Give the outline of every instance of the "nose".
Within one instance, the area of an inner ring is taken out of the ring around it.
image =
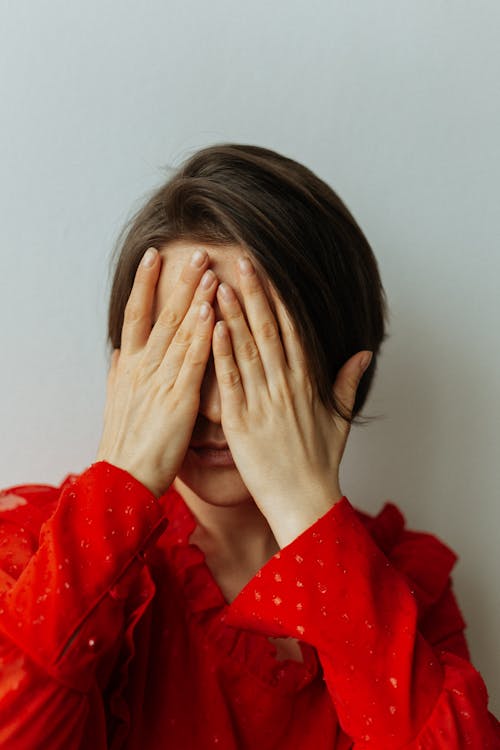
[[[220,394],[215,371],[215,366],[213,352],[211,351],[208,359],[206,368],[200,390],[200,398],[199,413],[208,420],[216,424],[221,424],[221,403]],[[224,320],[216,295],[212,303],[214,310],[215,318],[214,325],[220,320]]]
[[[215,371],[215,366],[213,353],[211,351],[207,364],[200,390],[200,396],[199,413],[208,420],[216,424],[221,424],[221,405],[220,394]]]

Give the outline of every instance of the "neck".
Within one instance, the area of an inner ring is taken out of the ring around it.
[[[257,570],[279,550],[279,546],[265,517],[252,500],[231,505],[215,505],[201,498],[177,477],[174,481],[174,487],[181,495],[196,519],[198,524],[190,538],[191,543],[197,544],[211,560],[217,560],[220,566],[229,567],[236,564],[239,568]]]

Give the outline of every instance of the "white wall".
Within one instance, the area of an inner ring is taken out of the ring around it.
[[[366,413],[385,415],[371,426],[352,430],[342,466],[341,487],[357,507],[376,513],[387,498],[401,506],[411,528],[435,532],[461,555],[454,577],[475,664],[486,680],[494,713],[500,714],[499,489],[500,485],[499,304],[500,52],[498,41],[500,6],[495,1],[365,0],[349,4],[335,0],[236,3],[229,0],[84,2],[0,1],[0,193],[1,417],[0,486],[33,482],[59,483],[70,472],[82,472],[94,459],[101,432],[106,376],[105,343],[109,256],[119,228],[149,190],[163,182],[167,168],[201,146],[223,141],[252,143],[273,148],[308,165],[336,189],[358,219],[376,253],[391,306],[391,329]]]

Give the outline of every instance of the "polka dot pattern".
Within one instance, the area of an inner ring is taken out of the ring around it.
[[[12,582],[1,603],[2,630],[13,637],[37,663],[45,663],[67,680],[76,680],[79,690],[84,682],[78,672],[88,673],[88,664],[112,644],[121,626],[123,606],[137,579],[137,572],[127,572],[130,567],[139,569],[145,564],[137,555],[160,535],[168,522],[159,503],[151,492],[127,472],[103,461],[92,465],[80,475],[71,475],[58,492],[56,488],[46,487],[46,504],[53,511],[41,526],[37,549],[30,549],[31,554],[22,565],[9,567]],[[8,537],[9,551],[4,545],[4,555],[23,561],[21,551],[28,541],[19,531]],[[11,492],[0,494],[0,510],[15,512],[28,503]],[[106,626],[111,620],[115,623],[114,628]],[[92,621],[86,619],[94,609]]]
[[[344,729],[366,747],[398,748],[409,742],[431,713],[442,690],[445,677],[444,668],[431,647],[418,630],[419,602],[416,597],[416,589],[378,545],[345,496],[312,525],[268,561],[233,601],[226,615],[226,622],[235,627],[248,627],[277,636],[300,638],[316,648],[324,671],[324,677]],[[454,563],[455,555],[442,553],[449,567]],[[395,560],[401,563],[403,550],[395,553]]]
[[[26,484],[0,493],[0,735],[6,737],[11,716],[19,747],[54,746],[75,750],[83,746],[107,747],[109,727],[100,722],[106,711],[116,747],[158,750],[168,744],[188,750],[215,747],[233,750],[246,746],[282,750],[314,746],[315,750],[450,750],[458,747],[498,750],[499,724],[487,711],[487,692],[480,675],[469,662],[466,645],[459,633],[464,624],[449,587],[449,573],[456,557],[432,536],[404,530],[396,507],[386,505],[377,519],[367,519],[344,499],[266,563],[228,607],[218,587],[207,588],[209,576],[200,551],[187,545],[181,516],[167,520],[160,502],[127,473],[101,461],[79,476],[70,474],[59,489]],[[268,636],[298,639],[309,665],[272,658]],[[173,574],[172,561],[181,559],[182,548],[192,558],[189,619],[184,608],[186,589]],[[273,667],[273,678],[264,680],[259,661]],[[313,670],[309,654],[318,654],[322,668]]]

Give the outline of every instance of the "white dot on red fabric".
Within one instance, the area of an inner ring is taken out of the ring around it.
[[[302,581],[301,580],[297,580],[296,582],[296,586],[299,587],[303,587],[304,585]]]
[[[389,680],[390,684],[395,688],[397,688],[398,684],[397,678],[393,677],[390,677]]]
[[[275,596],[273,599],[274,604],[276,605],[280,605],[282,603],[282,599],[278,596]]]
[[[260,592],[259,591],[255,591],[254,594],[255,599],[258,601],[260,601],[262,597]]]
[[[282,578],[280,574],[279,573],[275,573],[274,578],[275,581],[280,582],[282,581]]]
[[[295,559],[297,562],[302,563],[304,559],[301,555],[297,554],[296,556],[295,554]]]
[[[296,628],[297,632],[304,635],[305,629],[302,625],[297,625]]]

